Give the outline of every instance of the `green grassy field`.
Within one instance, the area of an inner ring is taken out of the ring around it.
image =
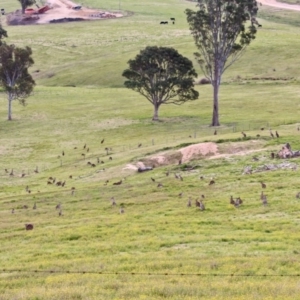
[[[214,299],[299,299],[299,269],[299,200],[295,196],[299,191],[298,159],[284,161],[270,159],[270,152],[279,150],[288,141],[294,149],[300,149],[298,112],[300,104],[299,14],[262,7],[259,20],[263,27],[243,58],[225,73],[220,96],[221,125],[216,136],[208,125],[211,118],[211,87],[199,85],[200,99],[180,106],[162,106],[160,110],[161,122],[151,123],[152,107],[141,96],[124,88],[121,73],[127,66],[126,62],[147,45],[171,46],[192,60],[196,50],[185,20],[184,9],[195,5],[188,2],[175,0],[134,2],[130,0],[121,0],[121,9],[132,12],[132,16],[114,20],[50,25],[5,27],[9,35],[8,43],[32,46],[35,63],[31,70],[38,84],[26,107],[13,103],[13,122],[6,121],[6,96],[0,93],[0,299]],[[149,156],[164,153],[171,159],[176,150],[188,144],[217,141],[220,157],[211,160],[203,156],[188,162],[194,169],[190,171],[174,162],[141,174],[127,167],[141,161],[149,161]],[[118,10],[120,1],[86,0],[82,3],[91,7]],[[279,170],[242,175],[246,166],[252,166],[252,170],[283,163]],[[260,201],[261,181],[265,182],[269,205],[264,207]],[[230,195],[244,199],[241,207],[236,208],[229,204]],[[194,201],[203,194],[206,211],[201,211],[194,206]],[[158,22],[171,17],[177,20],[174,26],[161,27]],[[64,187],[48,184],[49,176],[66,182]],[[18,8],[14,1],[4,0],[2,5],[9,11]],[[268,128],[279,131],[280,138],[271,139]],[[34,223],[34,231],[25,231],[25,223]],[[193,207],[186,207],[189,197],[193,198]],[[62,215],[54,208],[61,202]],[[174,174],[181,174],[183,181],[175,179]],[[247,134],[248,139],[242,139],[241,130]],[[111,197],[115,198],[117,205],[111,206]],[[216,185],[208,185],[213,176]],[[112,184],[123,179],[121,186]],[[244,155],[233,155],[243,150]],[[12,169],[15,176],[8,176]],[[125,214],[119,214],[122,206]]]

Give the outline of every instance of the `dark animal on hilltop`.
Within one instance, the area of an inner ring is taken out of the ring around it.
[[[247,136],[247,135],[243,132],[240,133],[242,134],[245,139]]]
[[[65,154],[64,150],[63,152],[62,150],[62,156],[66,155]]]
[[[280,137],[277,131],[275,133],[277,138],[279,138]]]
[[[34,228],[33,224],[25,224],[25,229],[28,230],[33,230],[33,226]]]
[[[273,139],[274,138],[274,134],[272,132],[270,128],[270,135]]]
[[[86,147],[86,143],[83,148],[84,150]]]
[[[155,179],[151,177],[152,182],[155,182]]]
[[[101,144],[103,144],[105,139],[102,139],[101,142]]]
[[[172,21],[175,21],[175,18],[173,17],[169,19]]]

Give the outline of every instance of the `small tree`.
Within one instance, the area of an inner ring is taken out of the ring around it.
[[[22,12],[23,14],[25,13],[25,9],[29,6],[30,6],[36,3],[36,1],[34,0],[18,0],[20,3],[22,8]]]
[[[193,89],[194,85],[194,79],[197,75],[190,60],[179,54],[176,50],[172,48],[152,46],[148,46],[138,54],[134,60],[128,60],[129,68],[124,71],[122,75],[128,79],[124,84],[128,88],[138,92],[148,100],[154,107],[154,114],[152,120],[158,120],[158,113],[159,107],[163,104],[182,104],[190,100],[194,100],[199,97],[199,93]]]
[[[34,62],[31,56],[32,54],[31,48],[28,47],[24,48],[18,48],[13,45],[8,45],[4,44],[0,46],[0,85],[2,86],[8,97],[8,120],[12,120],[12,100],[18,99],[21,104],[25,105],[25,101],[28,96],[32,93],[35,83],[33,79],[29,73],[28,74],[28,69]]]
[[[195,12],[189,9],[186,10],[187,20],[196,45],[200,53],[195,53],[196,57],[205,76],[210,80],[213,87],[213,107],[212,126],[219,126],[219,89],[221,81],[221,77],[225,70],[235,62],[244,52],[246,48],[255,37],[256,31],[254,24],[258,25],[255,18],[258,10],[257,0],[198,0],[198,4],[199,10]],[[246,29],[246,24],[249,20],[249,25]]]

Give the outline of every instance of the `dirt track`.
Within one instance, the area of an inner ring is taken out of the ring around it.
[[[263,5],[271,6],[277,8],[282,9],[286,9],[291,10],[300,11],[300,5],[292,5],[285,3],[278,2],[275,0],[261,0],[257,1],[259,2]]]

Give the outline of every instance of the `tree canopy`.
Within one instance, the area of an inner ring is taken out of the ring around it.
[[[206,78],[208,78],[212,84],[213,88],[213,109],[212,126],[219,126],[219,89],[221,81],[221,77],[225,70],[241,57],[247,47],[255,38],[257,30],[255,25],[257,25],[256,18],[258,8],[256,0],[198,0],[198,10],[194,11],[189,9],[186,10],[187,19],[192,34],[199,52],[195,54],[199,64]]]
[[[154,111],[153,120],[158,120],[158,110],[161,104],[184,104],[186,101],[195,100],[199,97],[199,93],[193,89],[194,85],[194,80],[197,76],[197,74],[193,67],[192,61],[178,53],[178,51],[173,48],[152,46],[148,46],[137,55],[134,60],[128,60],[129,68],[124,71],[122,75],[128,79],[124,84],[128,88],[138,92],[148,100],[154,107]]]
[[[12,45],[2,44],[0,47],[0,85],[2,86],[8,97],[8,120],[12,120],[12,114],[11,109],[12,101],[18,99],[21,104],[25,105],[25,101],[28,96],[32,93],[35,83],[32,77],[28,72],[28,68],[33,65],[34,62],[31,56],[32,54],[31,48],[27,47],[23,48],[19,48]]]

